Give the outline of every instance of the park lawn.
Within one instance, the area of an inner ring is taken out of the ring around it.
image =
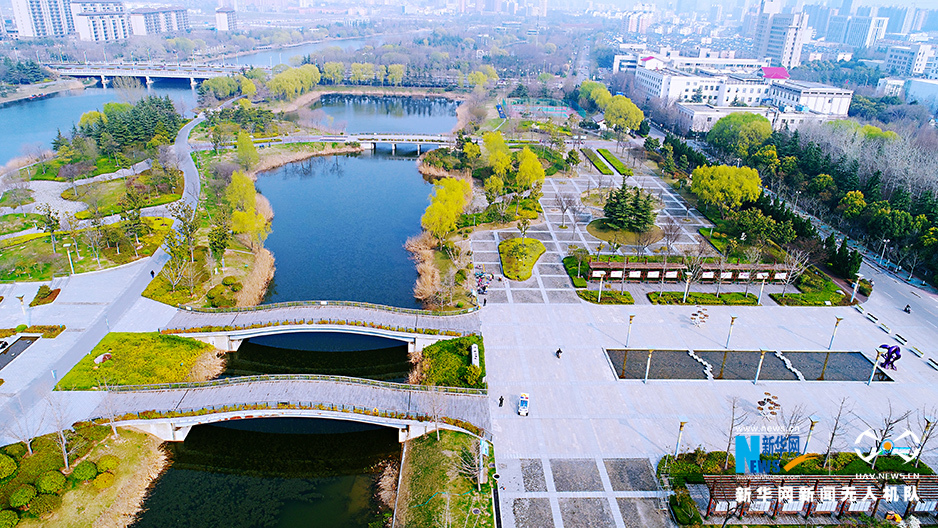
[[[254,266],[255,256],[247,246],[242,245],[238,239],[234,238],[229,248],[225,253],[225,266],[223,270],[219,267],[217,274],[211,272],[208,266],[208,248],[203,245],[197,246],[195,250],[195,262],[196,268],[202,271],[198,277],[193,291],[189,291],[184,280],[179,283],[174,290],[164,276],[160,273],[152,280],[141,295],[156,301],[173,306],[187,305],[201,307],[210,307],[211,303],[206,294],[213,287],[219,284],[226,277],[233,277],[243,285]],[[200,229],[197,235],[198,243],[205,243],[207,229]]]
[[[598,291],[578,289],[576,292],[581,299],[594,304],[613,305],[629,305],[634,304],[634,300],[630,293],[626,291],[604,290],[602,293],[601,302]]]
[[[9,214],[0,216],[0,235],[8,234],[28,229],[34,227],[34,224],[40,221],[41,215],[29,213],[23,214],[17,213],[15,214]]]
[[[469,449],[477,439],[467,434],[444,430],[440,432],[439,442],[435,433],[429,433],[407,443],[402,468],[402,478],[398,498],[397,525],[409,527],[422,527],[439,526],[448,504],[450,517],[454,521],[452,526],[461,526],[463,520],[469,519],[469,525],[478,528],[494,528],[495,524],[491,501],[494,468],[488,468],[489,476],[487,483],[481,486],[481,492],[477,491],[476,484],[460,474],[454,469],[465,449]],[[482,513],[477,516],[470,513],[473,508],[479,508]],[[494,453],[490,448],[490,454],[484,464],[491,462]]]
[[[456,271],[456,282],[452,298],[447,297],[448,304],[442,305],[441,310],[457,310],[473,305],[474,298],[471,294],[472,289],[474,289],[474,283],[466,283],[469,278],[474,279],[472,275],[471,260],[468,269],[464,268]],[[434,263],[440,273],[440,277],[445,277],[448,272],[454,267],[454,263],[450,259],[444,251],[434,250]]]
[[[624,175],[629,174],[631,170],[623,163],[611,152],[607,149],[600,148],[596,150],[620,175]]]
[[[486,388],[483,380],[485,373],[484,347],[482,337],[477,335],[463,337],[440,341],[424,348],[419,369],[423,373],[422,385],[475,388]],[[474,372],[471,368],[471,344],[476,344],[479,349],[479,369]]]
[[[562,262],[567,273],[571,279],[575,288],[587,288],[587,281],[585,277],[588,273],[589,267],[588,258],[584,259],[582,263],[578,263],[577,259],[572,256],[567,256],[562,259]]]
[[[32,189],[10,189],[3,193],[0,199],[0,207],[7,207],[14,208],[34,202],[33,193]]]
[[[529,239],[513,238],[502,242],[498,245],[502,269],[505,276],[511,280],[524,281],[531,277],[534,266],[538,259],[546,250],[542,242],[536,239]]]
[[[119,202],[126,193],[126,177],[112,180],[76,186],[73,190],[71,187],[62,192],[61,197],[67,200],[84,202],[89,208],[79,212],[75,216],[79,219],[87,219],[93,216],[92,206],[93,198],[97,198],[98,212],[102,217],[122,213],[124,209]],[[144,196],[145,207],[160,205],[172,202],[180,199],[182,195],[169,193],[162,193],[152,196]]]
[[[199,356],[213,348],[209,345],[193,339],[150,332],[144,333],[110,332],[63,377],[56,387],[60,390],[85,390],[99,387],[105,380],[110,386],[181,382],[187,381],[191,370]],[[106,353],[113,355],[111,360],[95,365],[94,358]]]
[[[105,247],[100,250],[100,264],[92,255],[83,237],[70,237],[60,233],[56,236],[56,251],[54,254],[49,233],[36,233],[4,240],[0,244],[0,280],[9,281],[49,281],[54,275],[59,276],[67,275],[70,271],[69,260],[62,243],[73,243],[70,252],[76,274],[114,267],[150,256],[158,249],[171,225],[172,219],[147,217],[144,221],[150,229],[149,233],[140,237],[140,245],[135,253],[133,247],[126,242],[122,244],[119,253],[117,247]]]
[[[62,178],[59,178],[58,173],[60,168],[65,164],[63,160],[56,158],[40,165],[35,165],[29,169],[30,180],[66,181]],[[94,168],[91,172],[81,175],[79,179],[83,179],[105,174],[115,173],[120,167],[110,158],[106,156],[100,156],[95,162]]]
[[[751,293],[748,295],[738,292],[723,292],[718,298],[715,293],[688,292],[687,302],[682,302],[683,296],[683,291],[671,292],[666,292],[661,293],[657,292],[652,292],[647,294],[648,298],[653,304],[700,305],[746,305],[753,306],[757,305],[757,296]]]
[[[593,165],[600,174],[605,175],[613,175],[613,171],[605,163],[599,155],[589,148],[581,148],[581,151],[585,156]]]
[[[845,292],[834,282],[822,272],[813,267],[805,271],[796,281],[797,290],[801,293],[788,293],[784,296],[777,293],[770,294],[771,298],[781,305],[788,306],[827,306],[827,301],[832,306],[850,306],[850,294]],[[793,290],[794,286],[789,286],[789,290]]]
[[[595,237],[606,242],[611,242],[615,241],[623,245],[634,245],[638,244],[638,239],[641,233],[630,231],[613,229],[607,226],[604,219],[600,218],[592,221],[587,226],[587,231]],[[655,243],[663,238],[663,231],[657,226],[650,227],[650,240],[649,244]]]
[[[145,433],[124,428],[118,428],[118,436],[108,438],[106,443],[97,443],[91,450],[88,459],[96,462],[106,455],[116,456],[121,462],[114,471],[115,477],[114,485],[99,491],[91,482],[77,484],[62,496],[62,505],[46,519],[23,519],[16,527],[21,528],[83,528],[94,525],[96,520],[117,501],[125,487],[132,492],[140,479],[149,479],[150,464],[160,457],[160,440]]]

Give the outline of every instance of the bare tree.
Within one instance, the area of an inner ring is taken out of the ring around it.
[[[558,193],[555,197],[555,204],[561,211],[561,227],[566,227],[566,215],[568,210],[575,206],[577,198],[570,194]]]
[[[479,442],[472,441],[468,447],[463,447],[455,463],[457,472],[472,482],[478,484],[480,480],[479,478],[481,467],[480,461]]]
[[[736,396],[726,398],[731,407],[730,425],[728,435],[728,441],[726,451],[726,456],[724,462],[724,470],[728,467],[730,452],[736,429],[744,425],[749,420],[748,412],[742,407],[740,398]]]
[[[69,456],[75,448],[71,446],[71,439],[73,435],[72,426],[69,419],[69,410],[68,403],[64,397],[56,397],[64,395],[52,393],[45,398],[47,414],[53,427],[56,429],[54,440],[60,449],[66,470],[70,469]]]
[[[937,409],[933,406],[929,408],[922,409],[919,414],[919,425],[923,431],[919,444],[915,462],[915,467],[918,468],[921,456],[925,450],[928,443],[934,434],[936,426],[935,419]]]
[[[663,222],[661,227],[668,254],[670,255],[674,245],[680,237],[681,233],[681,227],[671,216],[667,216]]]
[[[757,273],[753,271],[755,269],[754,265],[759,263],[762,251],[761,249],[755,246],[751,246],[743,252],[748,263],[754,266],[750,270],[745,280],[745,296],[748,297],[748,293],[751,286],[757,277]]]
[[[645,255],[649,246],[655,242],[655,232],[651,229],[638,232],[635,241],[638,248],[636,252],[636,256]]]
[[[787,296],[787,287],[795,282],[807,269],[809,260],[809,256],[806,252],[798,250],[790,249],[786,254],[784,265],[786,274],[783,283],[784,285],[782,297]]]
[[[106,393],[102,401],[102,409],[109,422],[113,436],[117,436],[117,433],[115,423],[117,411],[116,407],[116,403],[111,393],[107,378],[103,378],[98,381],[99,386],[103,387]]]
[[[906,420],[912,414],[911,410],[899,413],[893,409],[891,401],[889,401],[887,411],[885,415],[881,417],[881,421],[877,423],[868,422],[858,415],[854,413],[856,417],[875,433],[876,438],[873,458],[871,462],[872,469],[875,470],[876,465],[883,441],[891,437],[891,435],[896,425]]]
[[[716,293],[716,297],[719,298],[721,293],[722,286],[723,280],[723,274],[725,270],[727,262],[724,255],[720,254],[717,258],[717,262],[718,268],[716,274],[717,289]]]
[[[807,417],[805,411],[805,405],[799,404],[789,408],[786,406],[781,407],[776,417],[776,421],[783,430],[783,437],[786,445],[788,444],[788,440],[799,430],[801,425]]]
[[[428,402],[430,407],[430,411],[436,427],[436,433],[437,441],[440,441],[440,422],[445,409],[445,394],[435,387],[428,391]]]
[[[31,442],[38,434],[45,419],[45,412],[38,415],[29,412],[23,405],[19,395],[15,400],[15,408],[10,420],[2,429],[5,434],[24,444],[30,457],[33,453]]]
[[[689,294],[691,285],[700,281],[703,274],[703,267],[709,249],[705,240],[698,238],[698,244],[692,248],[686,250],[684,254],[685,274],[684,280],[685,282],[685,288],[682,303],[686,303],[687,298]]]
[[[845,396],[840,401],[837,413],[831,425],[829,438],[822,467],[827,469],[829,461],[837,440],[842,433],[845,419],[844,412],[853,412],[845,408],[848,400]]]
[[[175,291],[180,282],[189,274],[189,263],[187,260],[180,258],[171,258],[166,263],[160,273],[170,284],[173,291]]]

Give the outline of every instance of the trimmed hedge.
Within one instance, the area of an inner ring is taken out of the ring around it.
[[[629,176],[633,175],[633,171],[627,167],[612,153],[607,149],[602,149],[597,149],[597,151],[619,174],[625,176]]]
[[[36,488],[31,485],[25,484],[12,493],[9,499],[9,505],[14,508],[22,508],[28,504],[36,497],[37,493]]]
[[[613,175],[613,171],[608,167],[592,149],[588,148],[582,148],[581,151],[586,157],[596,168],[602,175]]]
[[[94,479],[93,484],[95,488],[100,489],[104,489],[114,484],[115,478],[114,474],[105,472],[100,474]]]
[[[17,465],[15,461],[10,457],[6,455],[0,454],[0,479],[4,479],[8,477],[14,473],[17,469]]]
[[[112,455],[104,455],[97,463],[97,469],[102,472],[112,472],[120,465],[120,460],[116,456]]]
[[[53,470],[45,473],[37,480],[36,487],[39,493],[46,494],[56,494],[62,491],[66,482],[66,477],[61,472]]]
[[[96,465],[89,460],[84,460],[75,466],[71,476],[73,480],[80,481],[87,481],[95,478],[98,473]]]
[[[34,516],[39,517],[54,510],[60,506],[63,500],[57,495],[52,495],[44,494],[37,497],[29,503],[29,513]]]
[[[653,304],[696,305],[734,305],[753,306],[757,305],[758,297],[750,293],[748,297],[739,292],[722,292],[719,298],[714,294],[698,292],[689,292],[687,298],[687,302],[682,303],[683,297],[683,291],[673,292],[666,291],[662,293],[656,292],[647,293],[648,298]]]
[[[600,303],[599,298],[598,291],[588,290],[577,290],[576,293],[581,299],[594,304],[613,305],[634,304],[634,300],[629,292],[625,291],[622,292],[610,290],[604,290],[602,296]]]
[[[18,524],[19,520],[18,516],[15,511],[9,510],[0,510],[0,528],[12,528]]]

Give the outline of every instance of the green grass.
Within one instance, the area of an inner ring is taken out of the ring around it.
[[[31,180],[66,181],[58,176],[59,169],[65,164],[63,160],[56,158],[41,165],[35,165],[29,169]],[[108,156],[101,156],[95,161],[94,168],[91,172],[81,175],[79,179],[83,179],[105,174],[116,172],[119,168]]]
[[[625,291],[604,290],[602,293],[601,303],[599,297],[599,291],[585,290],[580,289],[576,291],[578,297],[594,304],[613,305],[627,305],[634,304],[634,300],[629,292]]]
[[[631,175],[632,171],[627,167],[611,152],[607,149],[601,149],[597,149],[597,151],[620,175]]]
[[[606,242],[611,242],[615,241],[623,245],[634,245],[638,244],[638,239],[641,233],[625,230],[618,230],[611,228],[606,225],[606,219],[601,218],[592,221],[587,226],[587,231],[595,237]],[[649,244],[655,243],[663,238],[663,231],[657,226],[650,227],[650,240]]]
[[[98,213],[103,217],[121,213],[125,210],[119,203],[126,193],[126,177],[112,180],[82,185],[67,189],[61,193],[62,199],[85,202],[89,208],[79,212],[75,216],[79,219],[87,219],[93,216],[92,205],[97,198]],[[151,196],[145,196],[145,207],[160,205],[179,200],[182,195],[169,193],[159,193]]]
[[[484,388],[483,379],[485,375],[484,347],[482,337],[474,335],[447,340],[440,341],[424,348],[421,368],[424,376],[421,384],[438,386],[477,388]],[[480,359],[480,367],[474,368],[471,364],[471,344],[478,344]]]
[[[652,292],[647,294],[650,301],[655,304],[716,305],[749,305],[753,306],[757,305],[757,296],[751,293],[747,296],[740,292],[723,292],[718,298],[715,293],[688,292],[687,302],[682,302],[683,298],[683,291],[678,292]]]
[[[121,243],[119,254],[114,243],[110,248],[104,247],[100,250],[100,263],[93,257],[81,231],[73,238],[61,233],[56,234],[56,246],[57,252],[53,253],[51,238],[48,233],[38,233],[20,236],[0,241],[0,280],[9,281],[49,281],[53,275],[60,276],[67,275],[70,271],[68,257],[62,243],[72,243],[70,250],[73,265],[76,273],[80,273],[110,268],[137,260],[151,255],[161,244],[166,233],[170,228],[171,220],[163,218],[144,218],[150,230],[147,234],[139,237],[141,245],[135,254],[132,240]]]
[[[0,198],[0,207],[9,207],[14,208],[31,203],[35,201],[32,195],[32,190],[28,189],[10,189],[2,194]]]
[[[104,380],[111,385],[128,385],[179,382],[186,381],[197,358],[212,347],[207,344],[188,338],[170,335],[162,335],[156,332],[137,333],[113,332],[106,335],[89,354],[82,358],[62,379],[57,385],[57,389],[84,390],[102,385]],[[99,365],[94,365],[94,359],[104,353],[111,353],[112,359]]]
[[[581,151],[586,157],[596,168],[600,174],[605,175],[612,175],[613,171],[609,168],[593,150],[589,148],[582,148]]]
[[[41,215],[29,213],[25,214],[15,213],[17,214],[9,214],[0,216],[0,235],[8,234],[28,229],[34,227],[34,223],[39,222],[41,218]]]
[[[531,277],[534,266],[538,259],[546,250],[545,246],[539,240],[527,238],[523,241],[520,237],[503,241],[498,245],[503,273],[508,278],[512,280],[523,281]]]
[[[448,431],[441,431],[439,442],[434,432],[408,442],[402,470],[402,481],[399,498],[398,525],[421,527],[438,526],[448,504],[453,526],[460,526],[466,517],[470,520],[469,525],[478,528],[494,528],[495,524],[492,508],[492,491],[494,468],[489,468],[489,479],[478,493],[475,483],[460,474],[454,469],[464,449],[469,448],[476,440],[469,435]],[[482,512],[480,516],[470,515],[471,508],[479,508]],[[488,464],[494,454],[490,449],[490,457],[483,461]]]
[[[780,293],[770,294],[771,298],[781,305],[788,306],[827,306],[826,302],[830,302],[831,306],[845,306],[850,305],[850,293],[846,293],[826,275],[812,267],[807,270],[796,281],[797,290],[801,293],[789,293],[783,297]],[[794,286],[789,286],[789,290],[793,290]]]

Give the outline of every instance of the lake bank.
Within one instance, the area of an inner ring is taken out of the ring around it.
[[[27,85],[19,85],[16,92],[6,97],[0,98],[0,107],[12,103],[29,99],[35,96],[44,98],[60,92],[76,90],[84,90],[85,84],[78,80],[70,78],[47,82]]]

